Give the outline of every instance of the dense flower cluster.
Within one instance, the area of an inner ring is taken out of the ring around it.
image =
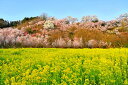
[[[16,44],[16,40],[18,36],[22,36],[23,34],[23,32],[17,29],[9,28],[5,29],[0,29],[0,47],[9,47],[17,45]]]
[[[45,29],[54,29],[55,28],[53,22],[49,20],[48,20],[43,24],[45,25],[43,25]]]
[[[83,17],[81,21],[78,21],[76,18],[69,16],[67,18],[61,19],[57,19],[53,17],[48,17],[46,19],[44,15],[43,17],[45,18],[37,17],[33,18],[28,20],[14,28],[8,28],[0,29],[0,47],[66,47],[81,48],[88,47],[92,48],[107,47],[128,47],[128,19],[126,14],[122,15],[118,18],[119,19],[108,21],[103,21],[99,20],[96,16],[87,16]]]
[[[128,74],[127,68],[128,66],[128,50],[124,48],[120,49],[70,49],[42,48],[38,48],[32,49],[34,48],[29,48],[23,49],[25,48],[21,48],[17,49],[0,49],[0,75],[0,84],[3,85],[128,85]]]
[[[43,47],[47,45],[48,45],[47,38],[48,37],[44,37],[43,35],[38,34],[38,36],[36,33],[36,36],[31,35],[27,34],[20,30],[11,28],[4,28],[6,29],[1,29],[0,32],[0,46],[3,47]]]

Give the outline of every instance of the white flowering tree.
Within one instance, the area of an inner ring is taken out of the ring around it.
[[[121,14],[118,19],[121,19],[119,20],[124,19],[128,19],[128,13],[124,13],[126,14]]]
[[[69,23],[72,24],[76,22],[77,20],[78,22],[78,19],[71,16],[69,16],[66,18]]]
[[[48,20],[44,23],[43,27],[46,29],[54,29],[55,27],[53,21]]]
[[[84,22],[98,22],[100,20],[96,17],[98,16],[83,16],[81,21]]]
[[[126,13],[121,15],[116,19],[120,22],[121,26],[119,29],[122,31],[127,31],[128,33],[128,13]]]

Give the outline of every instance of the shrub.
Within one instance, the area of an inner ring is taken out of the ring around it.
[[[51,43],[58,39],[63,38],[64,38],[64,32],[63,32],[59,30],[52,30],[48,32],[49,39],[48,37],[49,44],[50,43]]]
[[[25,28],[25,32],[29,33],[30,34],[38,33],[40,30],[37,28],[33,28],[27,27],[29,28]]]
[[[66,43],[64,39],[62,38],[60,38],[56,40],[52,43],[53,48],[54,47],[58,47],[62,48],[66,47]]]
[[[47,39],[42,36],[38,37],[34,36],[36,37],[32,37],[32,36],[28,34],[29,35],[23,36],[21,36],[17,37],[16,42],[16,43],[22,47],[47,47],[48,45]]]
[[[43,24],[45,25],[43,25],[45,29],[54,29],[55,27],[53,23],[53,21],[48,20]]]
[[[92,48],[98,48],[98,41],[96,40],[91,39],[93,40],[89,40],[87,44],[87,47]]]
[[[103,41],[99,41],[98,43],[98,47],[101,48],[107,48],[111,46],[111,43],[108,43]]]
[[[72,44],[74,45],[71,45],[75,48],[80,48],[84,47],[83,41],[81,37],[80,39],[78,38],[74,38],[74,40]]]
[[[72,46],[72,40],[68,39],[70,40],[67,40],[67,48],[71,48]]]
[[[16,43],[16,39],[17,37],[22,35],[23,33],[23,32],[17,29],[9,28],[5,28],[7,29],[0,29],[0,47],[15,47]]]

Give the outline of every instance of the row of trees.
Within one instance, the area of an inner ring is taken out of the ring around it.
[[[3,19],[0,19],[0,28],[4,28],[9,27],[16,26],[21,22],[19,21],[10,21],[10,22]]]
[[[37,18],[42,18],[40,19],[46,20],[50,18],[55,19],[54,17],[48,17],[47,14],[43,13],[45,14],[42,14],[42,15],[38,17],[39,16],[35,17],[26,17],[22,20],[16,21],[10,21],[10,22],[5,20],[1,18],[0,19],[0,28],[3,28],[17,26],[18,25],[26,22]],[[97,17],[98,16],[83,16],[81,20],[81,22],[95,22],[93,23],[100,21]],[[128,17],[128,13],[126,13],[121,15],[116,19],[119,21],[123,20],[125,24],[126,21],[127,23]],[[71,24],[78,21],[78,19],[71,16],[68,16],[66,19],[68,24]]]
[[[27,21],[29,21],[36,18],[37,17],[32,17],[28,18],[30,17],[26,17],[22,20],[16,21],[8,21],[1,18],[0,19],[0,28],[13,27],[18,25]]]
[[[0,29],[0,47],[57,47],[76,48],[83,48],[87,47],[92,48],[98,48],[117,47],[128,47],[128,14],[123,14],[125,15],[121,15],[118,19],[110,21],[103,21],[99,20],[96,16],[87,16],[83,17],[81,21],[78,21],[77,18],[72,17],[70,16],[66,18],[62,19],[57,19],[53,17],[48,17],[47,15],[43,15],[36,17],[25,18],[12,26],[17,26],[4,29]],[[1,18],[1,23],[6,23],[10,24],[12,22],[5,21],[2,19]]]

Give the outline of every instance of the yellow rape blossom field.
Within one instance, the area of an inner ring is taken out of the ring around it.
[[[126,48],[105,49],[72,49],[52,48],[22,48],[14,49],[10,48],[12,49],[0,49],[0,85],[128,85],[128,49]]]

